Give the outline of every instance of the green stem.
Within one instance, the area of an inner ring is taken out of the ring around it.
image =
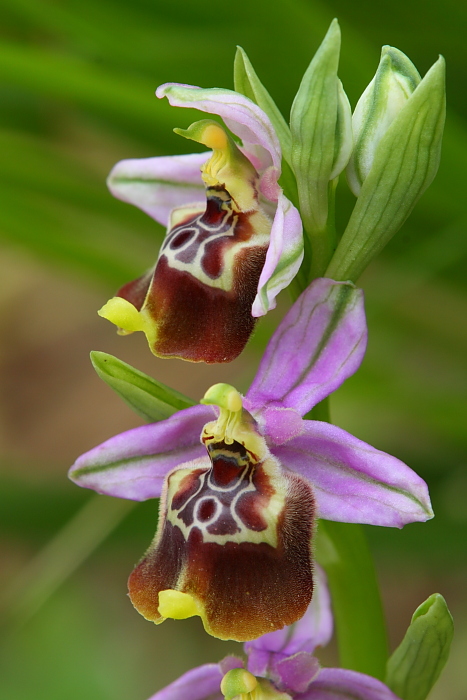
[[[384,680],[388,655],[388,649],[385,623],[373,561],[362,526],[321,520],[319,524],[316,539],[316,558],[326,572],[331,593],[341,666]]]
[[[307,262],[305,257],[305,269],[308,275],[308,283],[316,278],[325,276],[325,272],[334,254],[337,244],[337,238],[335,224],[335,193],[338,181],[338,178],[336,178],[328,183],[328,214],[325,227],[319,230],[313,227],[311,221],[304,221],[305,235],[305,239],[308,239],[311,245],[311,261]]]

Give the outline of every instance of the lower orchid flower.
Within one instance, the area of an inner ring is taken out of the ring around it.
[[[227,126],[244,142],[241,150],[221,126],[212,120],[201,120],[186,130],[175,129],[176,133],[203,144],[212,150],[201,154],[122,161],[115,166],[108,179],[109,188],[115,196],[139,207],[168,228],[155,267],[140,278],[123,286],[98,313],[118,326],[122,335],[143,330],[153,354],[163,357],[176,357],[190,361],[229,362],[241,353],[253,329],[256,319],[275,306],[275,296],[295,277],[303,257],[302,225],[298,211],[285,196],[277,182],[281,172],[281,147],[268,116],[249,99],[234,91],[168,84],[157,89],[158,97],[167,96],[172,105],[190,107],[223,117]]]
[[[313,588],[311,540],[316,517],[339,521],[398,527],[433,517],[426,483],[401,461],[366,444],[335,425],[302,417],[352,375],[361,363],[366,348],[366,327],[362,292],[349,283],[318,279],[305,291],[289,311],[270,340],[256,376],[244,399],[229,385],[217,385],[208,391],[201,405],[183,410],[163,421],[131,430],[111,439],[80,457],[69,473],[76,483],[104,494],[137,500],[161,497],[159,527],[153,543],[129,579],[131,601],[145,617],[159,624],[168,616],[179,619],[199,614],[208,633],[223,639],[249,640],[297,621],[307,611]]]
[[[296,623],[282,630],[268,633],[257,639],[246,643],[243,647],[247,657],[245,664],[241,659],[231,656],[216,664],[207,664],[191,670],[153,696],[148,700],[229,700],[399,700],[389,688],[380,681],[368,675],[350,670],[337,668],[322,668],[318,660],[313,654],[316,648],[328,644],[332,634],[332,617],[329,596],[322,572],[317,568],[317,583],[315,595],[304,616]]]

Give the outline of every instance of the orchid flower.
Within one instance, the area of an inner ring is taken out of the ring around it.
[[[74,482],[100,493],[137,500],[162,497],[157,537],[130,578],[130,594],[137,609],[147,618],[159,623],[167,617],[182,618],[200,614],[207,632],[224,639],[249,640],[298,620],[305,612],[312,594],[312,562],[311,541],[316,517],[339,521],[398,527],[433,517],[426,483],[401,461],[368,445],[335,425],[302,418],[358,369],[365,351],[367,335],[362,292],[349,283],[318,278],[297,300],[272,336],[252,385],[244,398],[232,387],[218,384],[207,392],[202,404],[180,411],[165,420],[120,434],[80,457],[69,473]]]
[[[278,138],[267,115],[247,97],[227,89],[206,89],[169,83],[158,88],[157,97],[167,97],[171,105],[194,108],[223,118],[226,125],[243,143],[241,149],[217,122],[206,119],[191,125],[188,130],[175,129],[178,134],[206,145],[211,151],[183,156],[164,157],[122,161],[114,167],[108,179],[109,188],[116,197],[137,206],[167,228],[167,234],[154,268],[135,281],[127,284],[100,310],[99,314],[117,325],[121,334],[143,330],[154,355],[209,362],[229,362],[242,351],[254,327],[255,319],[274,307],[277,293],[289,284],[299,269],[303,256],[302,224],[298,211],[284,195],[278,182],[281,172],[281,149]]]
[[[332,634],[332,619],[329,596],[322,573],[318,568],[316,594],[302,619],[296,623],[279,631],[268,633],[256,640],[248,642],[243,646],[248,659],[245,664],[241,659],[230,656],[217,664],[207,664],[191,670],[153,696],[149,700],[224,700],[284,700],[397,700],[396,696],[380,681],[367,675],[350,670],[337,668],[321,668],[319,661],[313,654],[316,647],[328,644]]]

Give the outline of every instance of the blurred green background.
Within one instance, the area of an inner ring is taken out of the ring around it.
[[[126,597],[126,578],[156,531],[156,508],[153,502],[136,505],[90,494],[67,482],[66,471],[77,455],[114,434],[141,422],[94,374],[87,355],[93,349],[109,352],[197,399],[216,381],[234,382],[243,391],[254,374],[262,348],[286,308],[287,299],[261,323],[245,354],[229,366],[206,367],[156,359],[149,354],[142,334],[120,339],[95,312],[121,284],[138,275],[155,260],[164,230],[141,212],[110,197],[104,178],[118,159],[186,152],[187,142],[171,133],[174,126],[187,127],[197,114],[175,109],[154,97],[154,88],[166,81],[231,88],[235,44],[241,44],[286,116],[303,73],[334,15],[344,31],[340,75],[353,106],[376,70],[381,44],[392,44],[408,54],[423,75],[441,52],[447,59],[449,112],[440,173],[403,229],[360,280],[366,294],[370,341],[363,367],[332,399],[333,420],[354,434],[406,461],[428,481],[437,518],[425,525],[408,525],[403,532],[367,527],[378,567],[392,648],[399,642],[415,607],[436,590],[445,596],[458,624],[451,658],[431,700],[466,700],[467,606],[464,593],[467,587],[467,491],[465,405],[467,337],[465,283],[467,200],[464,181],[467,168],[467,96],[465,85],[467,5],[460,1],[394,0],[390,3],[300,0],[238,0],[230,5],[189,0],[54,0],[3,0],[1,8],[0,83],[0,328],[0,480],[2,657],[0,695],[1,700],[143,700],[193,665],[218,659],[239,647],[207,638],[198,619],[155,627],[137,614]],[[337,196],[341,231],[354,201],[342,177]],[[321,655],[326,664],[336,662],[333,645]]]

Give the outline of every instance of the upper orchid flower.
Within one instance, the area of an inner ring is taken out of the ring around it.
[[[302,225],[298,211],[285,196],[277,182],[281,172],[281,148],[273,127],[267,115],[248,98],[230,90],[201,88],[167,83],[157,89],[157,97],[167,96],[171,105],[194,108],[223,117],[228,128],[244,142],[241,149],[217,122],[206,120],[195,123],[187,131],[175,130],[180,134],[205,145],[211,151],[189,155],[122,161],[113,168],[108,180],[110,190],[117,197],[137,206],[169,229],[155,267],[140,278],[123,286],[99,313],[117,325],[123,334],[139,330],[146,334],[151,351],[159,356],[209,362],[229,362],[242,351],[254,327],[255,319],[275,307],[275,298],[279,291],[288,285],[297,272],[303,257]]]
[[[244,647],[247,657],[246,663],[232,655],[217,664],[207,664],[191,670],[153,696],[149,700],[224,700],[277,700],[399,700],[386,685],[370,676],[350,670],[337,668],[321,668],[319,661],[313,654],[316,647],[327,644],[332,634],[332,619],[329,597],[325,583],[319,574],[316,595],[302,619],[298,622],[282,630],[266,634],[254,641],[246,643]]]
[[[295,621],[303,615],[313,593],[310,543],[315,516],[338,521],[400,527],[409,522],[426,520],[433,515],[425,482],[399,460],[366,444],[336,426],[302,418],[311,408],[341,385],[359,367],[367,344],[362,292],[349,283],[318,279],[307,289],[289,311],[269,342],[256,377],[244,399],[231,387],[219,384],[206,393],[203,404],[181,411],[166,420],[118,435],[79,458],[69,473],[78,484],[108,495],[140,500],[162,496],[159,529],[153,544],[130,578],[130,593],[137,608],[148,618],[161,623],[166,616],[181,618],[199,613],[208,632],[222,638],[248,640]]]

